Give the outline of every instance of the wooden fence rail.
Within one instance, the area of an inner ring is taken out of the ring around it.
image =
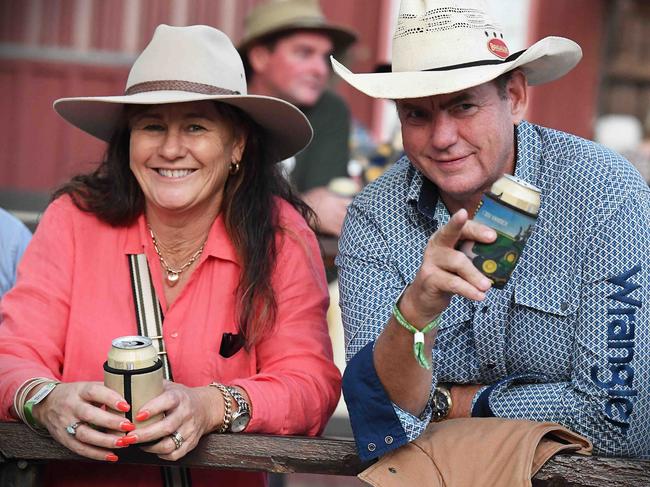
[[[192,467],[227,469],[254,470],[278,473],[303,473],[354,476],[368,466],[359,460],[353,440],[346,438],[316,438],[260,435],[228,435],[210,434],[203,438],[197,447],[176,464]],[[579,487],[626,486],[650,487],[650,460],[622,459],[559,455],[547,463],[534,478],[534,487],[553,487],[568,486]],[[16,423],[0,423],[0,486],[33,487],[39,485],[38,467],[40,463],[65,460],[91,461],[78,456],[51,439],[37,435],[24,425]],[[120,451],[120,462],[142,464],[170,464],[153,455],[147,454],[135,448]]]

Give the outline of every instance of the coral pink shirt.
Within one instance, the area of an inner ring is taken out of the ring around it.
[[[1,301],[3,319],[0,328],[0,420],[11,419],[9,412],[17,388],[27,379],[39,376],[55,378],[64,382],[103,380],[103,364],[114,337],[137,334],[127,254],[144,252],[148,260],[157,294],[165,311],[163,333],[175,381],[190,386],[204,386],[214,381],[241,386],[250,396],[253,414],[246,433],[293,434],[317,435],[324,428],[337,403],[340,392],[340,375],[333,361],[326,320],[328,296],[322,261],[315,236],[301,216],[285,201],[277,200],[283,232],[277,236],[278,256],[273,282],[278,308],[275,331],[248,352],[242,348],[228,359],[219,354],[223,332],[238,333],[235,318],[235,291],[240,274],[238,259],[220,216],[215,220],[199,263],[178,298],[167,308],[162,287],[162,273],[143,215],[130,227],[113,227],[76,208],[67,196],[52,203],[45,213],[19,268],[17,285]],[[160,485],[158,468],[95,464],[92,469],[82,465],[59,465],[50,465],[52,485],[83,485],[92,478],[92,485],[122,485],[125,478],[134,486]],[[193,485],[264,485],[264,474],[249,472],[194,470]]]

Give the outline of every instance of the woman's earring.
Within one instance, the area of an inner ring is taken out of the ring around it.
[[[237,161],[231,161],[230,165],[229,170],[230,175],[234,175],[237,174],[240,168],[239,162]]]

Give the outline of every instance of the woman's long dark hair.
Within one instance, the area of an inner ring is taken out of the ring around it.
[[[278,208],[273,197],[285,199],[312,225],[315,218],[311,209],[297,197],[280,171],[276,155],[270,150],[265,131],[240,109],[223,103],[214,103],[219,113],[233,127],[234,133],[246,136],[246,144],[238,172],[227,179],[221,209],[227,231],[241,261],[242,271],[237,290],[237,305],[236,314],[240,333],[244,336],[247,349],[251,347],[273,328],[277,313],[277,306],[271,278],[277,261],[276,232],[281,231]],[[111,138],[103,161],[94,172],[75,176],[54,193],[54,198],[66,194],[70,196],[77,207],[114,226],[129,226],[144,212],[144,194],[129,167],[129,148],[130,132],[125,113],[124,120]]]

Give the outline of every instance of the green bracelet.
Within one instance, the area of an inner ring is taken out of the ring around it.
[[[424,335],[437,327],[441,319],[441,315],[439,315],[432,321],[425,326],[422,330],[418,330],[403,317],[396,303],[393,306],[392,312],[398,323],[409,331],[414,334],[414,339],[413,350],[416,360],[421,367],[427,369],[431,369],[431,365],[424,352]]]
[[[25,419],[28,425],[34,428],[43,428],[37,422],[33,416],[32,410],[34,406],[38,404],[45,399],[60,382],[58,381],[52,381],[50,382],[46,382],[44,386],[30,399],[26,401],[23,407],[23,411]]]

